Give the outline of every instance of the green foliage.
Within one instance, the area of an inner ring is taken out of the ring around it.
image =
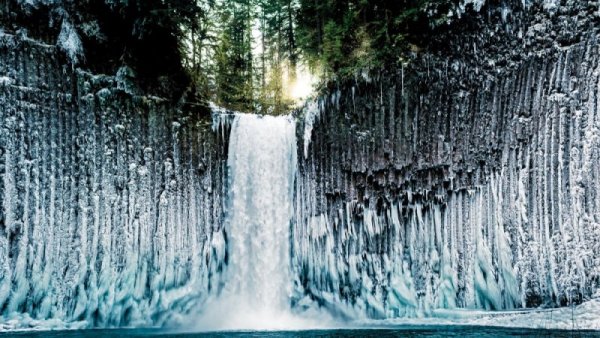
[[[296,46],[294,26],[296,0],[214,0],[206,9],[206,20],[202,23],[206,29],[203,36],[190,37],[189,41],[193,56],[186,64],[193,74],[194,82],[204,98],[215,101],[219,105],[236,110],[275,114],[289,111],[291,104],[286,98],[285,80],[295,67],[298,50]]]
[[[253,99],[254,95],[253,88],[253,63],[251,26],[253,6],[249,0],[233,0],[227,7],[223,7],[219,13],[223,25],[216,47],[216,91],[215,95],[217,103],[236,110],[249,111],[253,110],[254,104]]]
[[[116,74],[119,69],[127,67],[131,79],[144,90],[177,100],[184,92],[194,92],[198,101],[212,100],[223,106],[238,110],[277,114],[288,111],[292,103],[287,92],[296,75],[296,64],[303,62],[320,71],[326,78],[350,76],[361,70],[383,67],[401,62],[408,52],[418,50],[426,45],[433,29],[445,22],[445,15],[450,12],[458,0],[158,0],[40,0],[36,1],[0,0],[0,24],[6,29],[25,27],[36,37],[48,40],[48,36],[58,37],[61,22],[68,20],[77,30],[85,51],[83,66],[97,73]]]
[[[55,0],[24,1],[20,0],[3,0],[0,12],[0,23],[5,30],[14,31],[25,29],[30,37],[43,40],[49,43],[55,43],[61,29],[61,25],[66,21],[74,27],[83,47],[84,55],[79,66],[96,73],[115,74],[124,66],[133,70],[137,84],[146,92],[160,95],[175,100],[183,93],[190,83],[189,77],[182,65],[184,51],[181,42],[182,30],[195,26],[203,16],[203,12],[194,0]]]
[[[331,76],[352,74],[357,70],[363,68],[380,67],[386,64],[393,64],[399,61],[405,53],[412,49],[417,49],[424,44],[428,36],[436,26],[442,24],[445,16],[457,2],[456,0],[398,0],[394,1],[384,0],[300,0],[300,9],[297,20],[298,24],[297,30],[300,49],[313,64],[321,64]]]

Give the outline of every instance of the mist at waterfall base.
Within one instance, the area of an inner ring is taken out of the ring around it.
[[[225,225],[225,240],[218,239],[214,245],[226,257],[227,265],[214,283],[223,286],[212,293],[195,327],[201,330],[234,330],[239,329],[272,330],[312,328],[328,326],[331,322],[325,320],[322,313],[317,320],[316,313],[305,312],[302,316],[291,311],[290,300],[293,291],[290,264],[290,231],[293,214],[294,185],[297,169],[295,120],[290,116],[277,117],[238,113],[233,120],[229,145],[228,167],[229,177],[229,194],[227,199]]]
[[[311,337],[327,338],[331,337],[342,338],[381,338],[385,337],[438,338],[450,337],[471,338],[528,337],[558,337],[562,338],[581,337],[599,337],[598,332],[586,331],[543,330],[488,327],[457,326],[407,326],[391,328],[345,329],[323,330],[287,331],[239,331],[191,333],[180,334],[156,329],[124,329],[112,330],[108,329],[86,330],[31,332],[26,333],[26,337],[37,338],[89,338],[106,337],[135,338],[151,336],[157,338],[228,338],[232,337],[243,338],[254,338],[258,337],[273,338],[306,338]],[[24,337],[24,333],[9,333],[1,337]]]

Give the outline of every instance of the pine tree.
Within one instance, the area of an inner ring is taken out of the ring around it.
[[[216,97],[219,104],[238,110],[247,111],[253,111],[255,106],[254,99],[254,77],[252,45],[252,28],[253,8],[250,0],[235,0],[222,7],[220,18],[223,25],[219,40],[219,44],[216,49]]]

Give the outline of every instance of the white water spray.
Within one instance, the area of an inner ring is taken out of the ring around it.
[[[294,327],[294,318],[290,310],[290,295],[292,291],[290,264],[290,229],[293,212],[294,183],[297,169],[295,123],[291,116],[279,117],[237,114],[232,125],[228,156],[229,182],[229,192],[225,227],[228,239],[228,265],[222,277],[224,287],[220,294],[213,299],[202,319],[202,329],[280,329]]]

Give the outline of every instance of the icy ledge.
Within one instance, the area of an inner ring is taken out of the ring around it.
[[[485,326],[539,329],[564,330],[600,330],[600,296],[572,308],[568,307],[549,309],[530,309],[506,311],[485,311],[453,309],[449,310],[438,309],[433,311],[431,318],[401,318],[385,320],[369,320],[361,323],[366,326],[425,325],[462,325]]]
[[[89,323],[86,321],[66,322],[59,319],[48,319],[42,320],[33,318],[27,314],[14,313],[14,314],[6,316],[0,316],[0,333],[8,331],[35,331],[58,330],[74,330],[89,328]]]
[[[568,307],[553,309],[537,309],[506,311],[446,310],[435,310],[432,317],[424,318],[401,318],[385,320],[367,320],[355,322],[337,323],[329,322],[321,328],[393,327],[401,325],[457,325],[486,326],[537,329],[564,330],[600,330],[600,296],[573,308]],[[8,331],[25,331],[66,330],[83,329],[88,327],[87,322],[83,321],[67,323],[58,319],[37,320],[25,315],[20,314],[14,316],[4,317],[0,316],[0,333]]]

